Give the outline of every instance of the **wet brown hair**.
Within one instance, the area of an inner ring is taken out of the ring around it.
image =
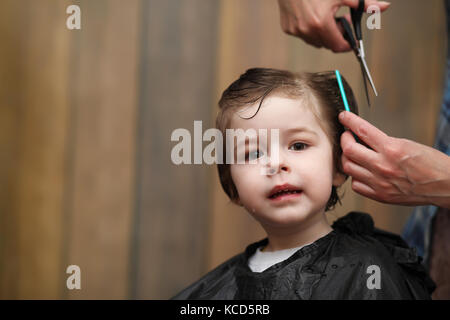
[[[330,140],[333,151],[333,161],[335,169],[343,174],[341,160],[340,136],[344,132],[344,128],[338,120],[338,114],[345,109],[336,77],[335,71],[331,71],[316,73],[309,73],[305,72],[295,73],[283,70],[264,68],[252,68],[245,72],[224,91],[219,102],[219,110],[216,120],[216,128],[220,130],[225,138],[227,128],[229,128],[232,114],[240,109],[259,102],[258,108],[253,117],[257,114],[265,98],[270,95],[280,95],[296,99],[300,98],[310,100],[306,105],[310,105],[315,116]],[[230,165],[224,161],[218,165],[218,171],[221,184],[225,192],[233,202],[237,202],[239,196],[231,176]],[[358,107],[351,88],[345,79],[341,76],[349,107],[352,112],[358,114]],[[333,186],[330,197],[326,206],[326,211],[333,209],[336,203],[341,201],[337,191],[337,187]],[[226,159],[226,147],[224,143],[222,153]]]

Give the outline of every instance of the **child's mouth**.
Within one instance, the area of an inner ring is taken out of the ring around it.
[[[269,197],[270,200],[275,201],[281,201],[296,198],[300,196],[302,192],[299,190],[287,190],[285,191],[280,191],[270,196]]]

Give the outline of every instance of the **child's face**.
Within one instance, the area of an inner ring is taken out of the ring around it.
[[[261,129],[267,129],[268,144],[267,149],[270,157],[270,129],[279,129],[279,155],[278,164],[269,162],[265,165],[261,163],[253,164],[231,164],[231,175],[239,195],[239,203],[243,205],[264,227],[278,227],[300,225],[304,226],[324,218],[323,214],[332,189],[332,185],[338,186],[345,181],[345,177],[334,170],[332,155],[332,146],[326,134],[319,124],[309,107],[304,105],[301,99],[293,99],[275,95],[266,98],[256,116],[250,119],[242,119],[238,116],[247,118],[253,115],[257,109],[257,104],[239,111],[232,116],[230,127],[234,129],[240,128],[244,130],[252,128],[256,130]],[[301,193],[285,195],[274,199],[268,197],[274,187],[284,184],[290,184],[298,189]],[[261,174],[264,166],[276,170],[268,174]],[[255,158],[258,154],[255,147],[247,150]],[[289,129],[302,128],[306,130],[293,131]]]

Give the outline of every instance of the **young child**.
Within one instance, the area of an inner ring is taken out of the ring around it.
[[[248,70],[225,90],[219,103],[220,110],[215,124],[225,138],[227,129],[279,130],[276,158],[271,148],[260,146],[263,139],[259,137],[259,144],[247,143],[246,148],[241,148],[245,153],[245,163],[218,164],[221,185],[231,201],[245,208],[261,225],[267,233],[267,238],[251,245],[242,253],[225,262],[177,295],[173,299],[429,299],[434,285],[420,264],[421,259],[399,236],[376,229],[370,216],[362,213],[353,212],[335,222],[331,228],[324,214],[340,201],[337,190],[347,179],[341,168],[340,136],[345,130],[337,119],[344,107],[335,72],[313,73],[294,73],[280,70],[257,68]],[[357,113],[357,106],[352,91],[344,78],[343,85],[352,112]],[[223,152],[226,157],[227,148],[224,143]],[[255,163],[250,160],[266,160]]]

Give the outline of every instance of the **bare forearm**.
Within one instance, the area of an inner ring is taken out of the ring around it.
[[[407,140],[406,144],[417,148],[415,145],[421,146],[421,152],[410,155],[400,162],[400,166],[405,172],[407,177],[411,182],[411,193],[424,198],[427,204],[430,204],[445,208],[450,208],[450,157],[443,153],[432,148],[420,145]]]

